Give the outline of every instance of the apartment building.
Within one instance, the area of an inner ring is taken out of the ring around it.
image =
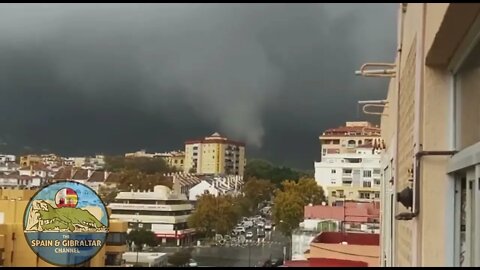
[[[212,174],[243,175],[246,162],[245,153],[245,143],[233,141],[222,136],[218,133],[215,133],[210,136],[202,139],[192,140],[185,142],[185,158],[184,171],[186,172],[204,174]]]
[[[30,199],[35,194],[37,190],[21,189],[0,189],[0,266],[9,267],[50,267],[55,266],[46,262],[36,255],[27,243],[24,233],[23,223],[24,213]],[[109,231],[105,246],[88,262],[83,265],[92,267],[113,266],[123,266],[122,255],[127,250],[126,237],[127,223],[118,220],[110,219],[109,224]]]
[[[129,153],[125,153],[125,157],[128,158],[163,158],[169,166],[183,172],[184,168],[185,152],[181,151],[173,151],[160,153],[154,152],[156,153],[151,153],[145,152],[147,151],[143,149],[138,151]]]
[[[323,133],[320,137],[322,158],[320,162],[315,162],[315,178],[317,182],[324,190],[330,205],[342,200],[362,200],[367,201],[380,199],[381,176],[380,165],[380,150],[384,144],[380,138],[380,129],[368,122],[346,122],[345,126],[329,129]]]
[[[20,157],[20,166],[27,167],[41,163],[42,163],[43,159],[41,156],[37,155],[26,155]]]
[[[155,157],[160,157],[164,159],[170,167],[174,168],[179,171],[184,171],[185,152],[181,151],[169,151],[171,152],[160,153],[156,153],[152,156]]]
[[[156,185],[152,191],[140,191],[120,192],[116,197],[113,203],[111,203],[107,206],[113,211],[111,217],[119,219],[129,223],[129,229],[140,228],[153,231],[161,241],[162,244],[170,243],[179,245],[192,242],[194,230],[187,228],[187,220],[193,210],[193,206],[189,203],[187,197],[177,191],[171,191],[167,186]]]
[[[404,3],[399,5],[398,28],[398,43],[395,62],[389,65],[392,71],[388,92],[381,117],[382,137],[387,143],[382,155],[382,191],[381,266],[480,266],[480,173],[480,53],[480,4],[434,3]]]

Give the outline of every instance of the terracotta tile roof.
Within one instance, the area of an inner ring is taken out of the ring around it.
[[[54,176],[53,179],[58,180],[67,179],[71,179],[72,175],[72,170],[73,170],[72,166],[66,166],[61,168],[60,168]]]
[[[24,166],[19,169],[20,170],[30,170],[30,169],[38,171],[38,170],[42,170],[47,171],[49,170],[47,166],[45,164],[41,163],[37,163],[33,164],[30,168],[30,166]]]
[[[78,169],[74,174],[72,178],[72,179],[77,180],[87,180],[88,178],[88,170],[84,169]]]
[[[91,178],[88,178],[87,182],[104,182],[105,178],[105,172],[103,171],[94,171],[90,177]]]

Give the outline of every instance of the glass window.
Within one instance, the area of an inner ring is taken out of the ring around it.
[[[331,171],[332,174],[335,174],[336,172],[335,168],[334,170],[333,168]]]
[[[457,103],[456,104],[456,139],[457,147],[459,150],[463,149],[480,141],[480,106],[478,106],[480,98],[480,56],[480,41],[472,51],[455,75],[455,87]]]
[[[371,178],[372,174],[372,171],[370,170],[364,170],[363,173],[363,177],[367,178]]]

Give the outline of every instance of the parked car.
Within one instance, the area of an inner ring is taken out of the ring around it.
[[[250,228],[254,226],[254,225],[253,221],[250,221],[248,220],[243,222],[243,226],[244,226],[248,228]]]
[[[197,267],[198,265],[198,264],[194,259],[190,259],[188,266],[191,267]]]
[[[264,229],[267,230],[267,231],[272,229],[272,224],[267,223],[266,225],[265,223]]]
[[[266,225],[265,224],[263,221],[259,221],[257,224],[257,227],[262,228]]]
[[[265,231],[261,229],[260,228],[257,232],[257,237],[261,238],[265,237]]]
[[[240,227],[236,227],[234,230],[234,232],[236,232],[238,234],[242,233],[242,234],[246,232],[245,227],[238,226]]]
[[[253,232],[249,231],[246,233],[246,238],[249,239],[253,237]]]

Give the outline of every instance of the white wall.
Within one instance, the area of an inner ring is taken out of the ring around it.
[[[219,191],[206,181],[204,180],[202,180],[202,181],[193,187],[189,190],[189,200],[191,201],[195,201],[197,200],[197,196],[200,196],[205,193],[206,190],[211,194],[218,197]]]

